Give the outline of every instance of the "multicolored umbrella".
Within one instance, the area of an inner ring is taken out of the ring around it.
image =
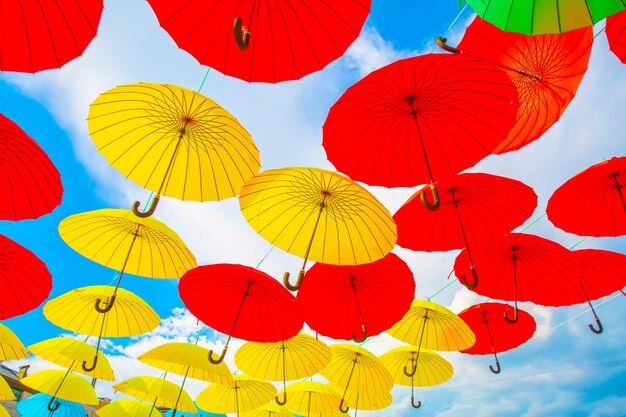
[[[559,119],[573,98],[587,69],[593,42],[593,29],[589,27],[555,35],[541,35],[529,36],[504,31],[477,17],[468,27],[457,49],[446,46],[444,39],[438,39],[438,43],[447,50],[487,60],[505,71],[518,90],[520,105],[515,125],[505,140],[496,147],[494,153],[499,154],[517,150],[537,139]]]
[[[612,158],[606,161],[590,166],[568,180],[558,188],[554,192],[548,201],[546,212],[549,220],[557,227],[567,232],[583,236],[606,237],[612,237],[626,235],[626,156]]]
[[[254,410],[270,402],[276,395],[276,389],[272,384],[243,375],[235,375],[233,384],[225,385],[213,383],[203,390],[197,397],[196,402],[199,408],[214,413],[236,413],[238,417],[240,413]]]
[[[296,335],[303,326],[304,321],[292,295],[275,280],[263,272],[247,266],[230,264],[217,264],[197,267],[189,271],[181,278],[178,288],[181,299],[190,312],[208,326],[222,333],[229,335],[221,355],[215,360],[213,356],[213,350],[209,351],[209,360],[213,363],[220,363],[224,359],[231,338],[235,337],[257,342],[275,342],[285,340]]]
[[[306,323],[318,333],[335,339],[352,339],[356,342],[363,342],[367,337],[376,335],[388,329],[403,317],[410,307],[415,291],[415,282],[413,274],[406,263],[395,254],[390,253],[383,258],[372,263],[353,266],[340,266],[317,263],[308,271],[307,278],[300,288],[296,299],[303,313]]]
[[[15,123],[0,113],[0,164],[2,168],[0,178],[0,194],[4,202],[0,207],[0,220],[14,220],[33,219],[49,213],[61,203],[63,188],[59,172],[43,149]],[[4,57],[0,48],[0,67],[2,66]],[[0,32],[6,29],[5,25],[0,24]],[[0,40],[4,37],[0,33]],[[0,19],[5,17],[4,12]]]
[[[624,11],[608,17],[607,16],[606,25],[606,34],[611,51],[618,57],[622,63],[626,63],[626,11]]]
[[[480,17],[506,31],[522,33],[527,35],[554,34],[562,33],[583,27],[592,26],[606,17],[626,9],[626,3],[621,0],[610,1],[604,0],[591,0],[569,1],[562,0],[554,1],[529,2],[524,0],[493,0],[486,2],[482,0],[465,0]]]
[[[471,248],[482,241],[486,241],[510,232],[525,222],[533,213],[537,205],[537,196],[532,188],[517,180],[490,174],[478,173],[464,173],[436,183],[438,188],[443,191],[439,194],[440,206],[436,211],[428,210],[417,198],[425,192],[428,186],[417,191],[394,215],[398,230],[398,246],[417,251],[443,251],[466,248],[469,254],[470,268],[473,278],[472,283],[464,279],[463,284],[471,288],[477,284],[478,275],[471,256]]]
[[[13,331],[6,326],[0,323],[0,361],[12,360],[26,358],[31,355],[30,353]]]
[[[306,378],[315,374],[328,365],[331,359],[331,351],[327,345],[313,337],[303,333],[300,333],[288,340],[272,343],[247,342],[238,349],[235,355],[235,363],[239,369],[248,375],[264,380],[275,381],[283,381],[283,397],[274,399],[278,405],[284,405],[287,397],[287,390],[286,381]]]
[[[28,376],[21,379],[21,383],[30,388],[39,392],[50,395],[47,407],[49,412],[54,413],[61,405],[56,398],[78,403],[92,405],[96,405],[99,403],[98,398],[94,389],[86,379],[74,374],[69,370],[65,371],[59,370],[43,370]]]
[[[162,417],[161,413],[158,409],[151,405],[140,401],[129,399],[119,399],[104,406],[96,411],[96,416],[101,417]]]
[[[79,2],[71,0],[57,0],[53,2],[46,2],[31,0],[3,0],[0,18],[0,39],[4,39],[0,46],[0,71],[28,72],[33,73],[44,70],[62,67],[68,62],[82,55],[84,51],[96,35],[103,8],[103,0],[87,0]]]
[[[373,262],[384,257],[394,246],[397,238],[396,227],[389,212],[369,191],[345,176],[334,172],[317,168],[283,168],[266,171],[252,178],[242,188],[239,200],[242,213],[250,225],[262,236],[272,244],[292,254],[305,258],[295,286],[289,283],[289,273],[285,273],[284,285],[294,292],[298,289],[304,276],[307,260],[337,265],[354,265]]]
[[[244,183],[260,169],[259,152],[250,135],[240,124],[236,118],[216,103],[194,91],[173,85],[146,83],[139,83],[116,87],[102,94],[91,104],[88,118],[89,132],[99,152],[108,160],[110,164],[131,180],[157,194],[147,212],[140,212],[138,200],[133,204],[133,212],[139,217],[148,217],[153,214],[162,195],[173,197],[181,200],[214,201],[236,196]]]
[[[306,417],[314,415],[326,415],[338,411],[341,403],[341,398],[337,393],[330,385],[318,382],[308,381],[301,381],[289,385],[289,397],[286,396],[286,390],[279,393],[278,397],[286,398],[286,407],[290,410]]]
[[[329,161],[340,171],[357,181],[388,187],[411,187],[426,183],[430,184],[434,200],[431,204],[422,193],[424,204],[434,209],[440,205],[434,180],[442,180],[472,166],[491,153],[508,135],[515,122],[519,105],[516,89],[506,74],[494,65],[482,60],[461,55],[430,54],[400,60],[371,73],[349,88],[331,108],[323,128],[323,144]]]
[[[499,374],[502,370],[496,353],[508,351],[525,343],[532,337],[536,329],[536,322],[530,314],[522,310],[518,310],[518,323],[513,327],[503,318],[511,314],[511,307],[506,304],[491,302],[472,305],[459,313],[459,317],[468,324],[476,336],[476,343],[471,347],[460,352],[476,355],[494,354],[495,366],[489,365],[491,372]]]
[[[16,408],[22,417],[39,417],[43,416],[66,417],[85,417],[85,410],[82,404],[55,398],[52,403],[52,408],[56,408],[54,412],[51,412],[48,408],[52,398],[51,396],[43,393],[39,393],[28,397],[16,403]]]
[[[167,31],[179,47],[187,51],[203,65],[207,65],[227,75],[251,82],[267,82],[271,83],[299,79],[313,72],[320,70],[335,59],[340,57],[358,36],[369,12],[371,0],[346,0],[330,3],[322,0],[266,2],[247,0],[235,2],[219,1],[208,3],[197,0],[191,0],[184,3],[175,3],[165,0],[149,0],[161,26]]]
[[[197,408],[188,393],[178,385],[165,379],[148,376],[136,376],[114,385],[114,389],[121,392],[152,404],[152,408],[159,407],[163,407],[172,408],[176,405],[180,410],[193,413],[197,413]]]

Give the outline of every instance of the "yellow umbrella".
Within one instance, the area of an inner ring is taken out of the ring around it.
[[[276,389],[272,384],[243,375],[235,375],[233,384],[229,385],[225,385],[214,383],[205,388],[198,396],[196,400],[196,405],[201,409],[213,413],[237,413],[238,417],[240,412],[252,411],[270,402],[276,394]]]
[[[242,188],[239,200],[242,213],[250,225],[262,236],[274,245],[297,256],[305,258],[295,286],[289,283],[289,273],[284,274],[285,285],[293,291],[297,290],[305,273],[307,259],[328,264],[341,265],[353,265],[373,262],[386,256],[394,246],[397,238],[396,225],[389,211],[368,191],[344,175],[317,168],[283,168],[266,171],[250,179]]]
[[[232,115],[213,101],[193,91],[173,85],[146,83],[137,83],[117,87],[103,93],[91,104],[88,117],[89,133],[97,148],[110,164],[131,180],[143,187],[157,193],[149,210],[144,213],[138,212],[139,202],[135,202],[133,210],[137,215],[150,216],[154,211],[161,194],[183,200],[214,201],[236,196],[244,182],[260,170],[260,158],[258,150],[250,135]]]
[[[336,344],[331,346],[332,358],[328,366],[320,372],[331,384],[345,389],[341,399],[341,411],[347,412],[347,408],[344,404],[347,390],[355,393],[380,395],[389,393],[393,385],[393,380],[389,372],[384,366],[378,357],[361,346],[357,346],[346,344]]]
[[[0,361],[27,358],[30,354],[26,348],[15,334],[6,326],[0,323]]]
[[[85,371],[81,365],[91,361],[96,355],[96,348],[84,342],[70,338],[57,337],[45,340],[29,346],[29,350],[34,354],[44,359],[61,366],[97,379],[111,381],[115,380],[114,372],[106,356],[101,354],[94,370],[90,371]]]
[[[330,363],[331,351],[327,345],[313,337],[303,333],[299,334],[285,341],[270,343],[247,342],[239,348],[235,355],[235,363],[240,370],[249,375],[260,379],[274,381],[283,381],[283,392],[285,396],[281,400],[278,396],[275,400],[279,405],[284,405],[287,393],[286,381],[302,379],[317,373]]]
[[[327,384],[309,381],[301,381],[289,385],[290,394],[286,402],[286,407],[297,413],[306,413],[304,417],[307,417],[312,414],[318,414],[333,413],[339,411],[342,399],[332,387]]]
[[[411,386],[411,403],[414,408],[419,408],[421,405],[421,401],[415,402],[413,386],[420,386],[425,387],[438,385],[444,383],[452,377],[454,370],[451,364],[437,353],[415,346],[401,346],[387,352],[380,357],[381,361],[392,375],[394,383],[407,386]]]
[[[386,332],[392,336],[409,344],[440,351],[457,351],[466,349],[472,346],[476,340],[474,333],[465,322],[450,310],[438,304],[424,300],[414,300],[409,310],[402,319]]]
[[[96,415],[100,417],[162,417],[161,412],[155,407],[137,400],[125,399],[119,399],[108,404],[96,411]]]
[[[52,414],[60,405],[56,398],[88,405],[97,405],[99,401],[95,391],[88,381],[81,377],[70,372],[70,370],[65,371],[59,370],[46,370],[40,371],[21,379],[21,383],[30,388],[51,396],[48,405],[48,409]]]
[[[0,405],[0,417],[11,417],[7,410],[3,407],[5,406]]]
[[[16,400],[16,398],[13,392],[8,384],[5,380],[4,377],[0,376],[0,400]]]
[[[112,386],[114,390],[119,391],[142,400],[153,404],[153,407],[162,407],[173,408],[176,404],[179,410],[192,413],[197,413],[197,409],[188,393],[178,385],[165,379],[148,376],[136,376]]]
[[[242,417],[295,417],[294,413],[287,408],[282,406],[275,403],[270,402],[261,407],[254,410],[242,413],[241,414]]]

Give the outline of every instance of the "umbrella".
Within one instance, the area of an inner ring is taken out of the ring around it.
[[[44,416],[65,417],[85,417],[85,410],[82,404],[56,398],[52,403],[53,409],[58,404],[56,411],[52,412],[48,409],[48,405],[50,404],[52,399],[49,394],[39,393],[17,402],[16,408],[22,417],[40,417]]]
[[[167,31],[179,47],[187,51],[203,65],[207,65],[227,75],[251,82],[277,82],[299,79],[313,72],[320,70],[335,59],[340,57],[358,36],[369,12],[371,0],[346,0],[331,2],[321,0],[297,1],[291,0],[264,2],[248,0],[235,2],[217,1],[209,3],[197,0],[175,3],[165,0],[148,0],[161,25]]]
[[[53,414],[59,408],[61,404],[55,400],[60,399],[77,403],[92,405],[96,405],[99,403],[98,398],[94,389],[85,379],[72,373],[71,370],[64,371],[60,370],[43,370],[21,379],[21,383],[30,388],[39,392],[50,395],[47,405],[47,410]]]
[[[406,343],[423,348],[444,351],[457,351],[471,347],[475,342],[475,336],[469,327],[454,313],[448,309],[431,301],[421,300],[414,300],[410,309],[400,321],[387,331],[390,335]]]
[[[440,200],[440,208],[436,211],[426,209],[417,197],[426,191],[427,186],[419,190],[393,215],[398,227],[398,245],[405,248],[420,251],[443,251],[466,248],[470,254],[470,248],[482,241],[489,240],[509,232],[524,223],[533,213],[537,205],[537,197],[532,188],[514,179],[483,173],[467,173],[458,175],[437,183],[437,187],[442,191],[439,196]],[[471,283],[465,280],[465,286],[474,286],[477,282],[477,272],[470,255],[470,269],[474,278]]]
[[[499,154],[519,149],[538,138],[559,119],[573,98],[587,69],[593,41],[593,29],[589,27],[561,34],[529,36],[503,31],[478,17],[468,26],[458,49],[445,46],[445,39],[439,37],[438,44],[448,51],[465,54],[489,61],[505,71],[518,90],[520,105],[516,123],[506,139],[495,148],[494,153]]]
[[[149,365],[157,368],[163,370],[168,373],[175,373],[184,377],[181,386],[181,393],[188,377],[205,381],[221,383],[222,384],[230,384],[234,381],[229,370],[225,363],[214,364],[209,361],[209,350],[194,344],[177,342],[171,342],[156,347],[140,355],[137,359]],[[178,402],[173,407],[172,417],[176,416]]]
[[[608,160],[591,166],[569,179],[558,188],[554,192],[548,201],[546,212],[549,220],[557,227],[569,233],[585,236],[605,237],[626,235],[626,156],[612,158]]]
[[[167,380],[150,376],[136,376],[112,386],[116,390],[152,404],[152,410],[156,407],[163,407],[172,408],[176,406],[182,411],[196,413],[197,409],[188,393],[178,385]]]
[[[491,153],[508,135],[515,122],[519,105],[516,89],[505,73],[494,65],[479,59],[458,55],[429,54],[400,60],[371,73],[348,89],[331,108],[323,128],[323,144],[329,161],[340,171],[357,181],[388,187],[410,187],[430,182],[434,203],[429,203],[423,193],[424,204],[433,209],[438,207],[435,179],[442,180],[472,166]]]
[[[607,17],[606,24],[606,34],[611,50],[618,58],[622,63],[626,63],[626,12],[621,12],[614,15]]]
[[[314,415],[324,415],[338,411],[341,402],[341,398],[333,388],[327,384],[310,381],[302,381],[291,384],[289,388],[290,395],[287,399],[286,391],[281,392],[278,396],[286,398],[286,407],[295,413],[301,414],[307,417]]]
[[[528,341],[533,335],[536,329],[536,322],[530,314],[522,310],[518,310],[518,322],[516,326],[510,326],[503,317],[511,313],[511,307],[502,303],[488,302],[473,305],[462,311],[459,316],[472,330],[476,336],[476,343],[471,347],[460,352],[475,355],[494,354],[495,368],[489,364],[489,369],[496,374],[500,373],[501,369],[497,354],[517,347]]]
[[[78,2],[73,0],[57,0],[53,2],[46,2],[31,0],[3,0],[0,18],[0,37],[3,41],[0,47],[0,71],[28,72],[33,73],[47,69],[58,68],[81,55],[96,35],[103,8],[103,0],[87,0]]]
[[[392,377],[379,359],[374,354],[360,346],[355,346],[347,344],[336,344],[331,346],[332,359],[329,365],[320,372],[330,383],[344,390],[339,407],[342,412],[347,412],[346,399],[346,392],[350,391],[361,394],[385,394],[389,392],[393,386]]]
[[[180,417],[228,417],[224,414],[220,414],[210,413],[199,409],[197,413],[189,413],[177,411],[176,415]],[[165,413],[165,417],[174,417],[173,414],[174,414],[174,410],[170,409]],[[116,416],[112,416],[110,417],[114,417]]]
[[[58,338],[47,339],[29,346],[29,350],[34,354],[42,358],[58,365],[97,379],[111,381],[115,381],[114,373],[108,360],[105,355],[101,354],[93,370],[87,371],[83,368],[82,364],[92,360],[97,356],[96,348],[82,341],[70,338],[56,337]]]
[[[284,284],[293,291],[298,289],[304,276],[307,260],[338,265],[352,265],[374,262],[390,252],[396,241],[396,228],[389,212],[375,197],[364,188],[343,175],[318,168],[284,168],[266,171],[254,177],[242,188],[239,202],[244,217],[255,230],[272,244],[292,254],[304,258],[304,262],[295,285],[290,284],[288,272],[284,277]]]
[[[280,405],[285,405],[287,392],[286,381],[306,378],[315,374],[329,364],[331,357],[331,351],[327,345],[313,337],[303,333],[300,333],[288,340],[272,343],[245,342],[237,351],[235,355],[235,363],[242,372],[259,379],[273,381],[283,381],[283,392],[286,397],[274,399]]]
[[[411,386],[411,404],[413,408],[417,408],[421,407],[421,401],[415,402],[414,390],[414,386],[427,387],[438,385],[444,383],[452,377],[454,370],[451,364],[441,356],[435,352],[415,346],[400,346],[387,352],[380,357],[381,361],[391,374],[393,378],[394,383],[406,386]],[[408,372],[409,366],[413,371]]]
[[[30,356],[30,353],[13,331],[6,326],[0,323],[0,361],[20,359]]]
[[[270,402],[261,407],[254,410],[242,413],[242,417],[295,417],[294,413],[285,407],[279,405],[275,403]],[[192,416],[186,416],[189,417],[194,417]]]
[[[145,212],[139,212],[139,201],[134,202],[133,211],[137,216],[147,217],[153,214],[161,195],[168,196],[183,200],[204,201],[220,200],[235,196],[246,180],[259,171],[260,167],[259,153],[250,135],[233,116],[213,101],[193,91],[173,85],[146,83],[139,83],[116,87],[102,94],[91,104],[88,118],[89,132],[99,152],[120,172],[139,185],[156,193],[150,208]]]
[[[160,411],[149,404],[140,401],[128,399],[119,399],[104,406],[96,411],[96,415],[99,417],[163,417]]]
[[[0,164],[2,168],[2,175],[0,175],[0,193],[3,199],[3,203],[0,207],[0,219],[7,220],[14,220],[33,219],[49,213],[61,203],[63,188],[59,172],[43,149],[15,123],[0,113]],[[7,27],[0,24],[0,33]],[[0,58],[0,67],[4,61]]]
[[[196,402],[199,408],[214,413],[237,413],[238,417],[240,412],[250,411],[260,407],[270,402],[272,398],[276,396],[276,389],[272,384],[243,375],[235,375],[233,384],[225,385],[213,383],[203,390],[197,397]]]
[[[612,1],[602,0],[558,1],[536,1],[530,2],[523,0],[493,0],[486,2],[482,0],[465,0],[480,17],[506,31],[522,33],[527,35],[550,34],[562,33],[587,26],[591,26],[610,15],[626,9],[626,4],[621,0]]]
[[[213,359],[213,350],[209,351],[209,360],[215,364],[223,361],[231,338],[235,337],[258,342],[275,342],[285,340],[296,335],[303,326],[303,318],[295,302],[295,298],[275,280],[263,272],[247,266],[228,264],[218,264],[197,267],[187,272],[180,281],[178,286],[180,297],[185,305],[197,318],[210,327],[229,336],[219,359]]]
[[[415,282],[413,274],[406,263],[395,254],[390,253],[383,258],[372,263],[353,266],[339,266],[317,263],[310,269],[299,291],[296,299],[302,310],[306,322],[312,329],[321,334],[336,339],[352,339],[356,342],[363,342],[368,336],[373,336],[388,329],[405,315],[410,307],[415,291]]]
[[[527,301],[546,306],[558,306],[571,305],[579,296],[579,285],[572,278],[581,274],[580,264],[571,252],[556,242],[535,235],[520,233],[512,233],[482,244],[473,251],[475,266],[481,270],[481,281],[472,291],[487,297],[514,302],[513,318],[506,311],[504,316],[507,321],[513,323],[518,319],[518,301]],[[467,275],[467,253],[464,249],[456,258],[454,268],[457,277]]]
[[[0,405],[0,417],[11,417],[10,415],[4,406]]]
[[[4,377],[0,376],[0,400],[16,400],[15,394],[14,393],[11,388],[5,380]]]
[[[39,306],[48,296],[52,288],[52,277],[46,266],[34,253],[5,236],[0,234],[0,278],[0,286],[2,294],[0,298],[0,320],[6,319],[23,314]]]

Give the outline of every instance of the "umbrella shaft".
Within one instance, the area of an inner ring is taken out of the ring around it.
[[[322,213],[324,210],[326,206],[325,202],[320,203],[320,209],[319,209],[317,218],[312,233],[311,238],[308,244],[305,254],[302,269],[303,270],[305,269],[306,265],[313,242],[316,232]]]

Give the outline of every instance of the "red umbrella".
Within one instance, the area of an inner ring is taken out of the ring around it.
[[[63,189],[59,172],[42,148],[18,126],[4,115],[0,114],[0,192],[3,202],[0,206],[0,220],[14,220],[33,219],[49,213],[61,203]]]
[[[567,232],[583,236],[605,237],[626,235],[626,157],[614,157],[609,160],[589,167],[568,180],[555,191],[548,201],[546,212],[549,220],[557,227]]]
[[[497,375],[502,370],[496,353],[508,351],[521,345],[532,337],[536,329],[536,322],[530,314],[522,310],[518,310],[518,322],[516,326],[510,326],[504,318],[508,311],[510,314],[511,307],[505,304],[492,302],[473,305],[457,315],[469,326],[476,336],[476,343],[471,347],[460,352],[475,355],[483,355],[493,353],[495,360],[495,368],[490,365],[490,370]]]
[[[613,15],[606,18],[606,35],[612,52],[619,58],[622,63],[626,63],[626,11],[624,11]]]
[[[537,197],[533,189],[516,180],[484,173],[465,173],[436,183],[440,193],[440,207],[438,211],[427,210],[417,197],[428,187],[419,190],[393,215],[398,229],[398,245],[405,248],[420,251],[443,251],[467,248],[470,262],[470,268],[474,277],[474,283],[464,282],[470,287],[476,284],[477,276],[469,248],[482,241],[487,241],[508,233],[519,226],[531,216],[537,205]]]
[[[186,0],[181,2],[168,0],[148,0],[161,25],[170,35],[179,47],[187,51],[203,65],[207,65],[227,75],[251,82],[277,82],[299,79],[322,68],[342,55],[358,36],[369,12],[371,0],[344,0],[331,2],[324,0],[292,0],[270,1],[244,0],[233,1],[217,0],[209,2],[202,0]]]
[[[477,16],[468,27],[458,48],[452,48],[445,45],[445,39],[439,38],[437,43],[448,51],[465,54],[487,60],[503,69],[518,89],[520,105],[516,123],[506,139],[496,147],[494,153],[499,154],[517,150],[537,139],[558,120],[573,98],[586,71],[593,41],[593,29],[588,27],[559,34],[536,35],[532,36],[504,31]]]
[[[371,73],[348,89],[331,108],[323,128],[323,145],[329,160],[340,171],[357,181],[388,187],[409,187],[430,182],[434,200],[433,209],[438,205],[434,178],[443,179],[472,166],[489,154],[504,140],[515,122],[518,106],[516,89],[503,71],[485,61],[461,55],[430,54],[397,61]]]
[[[96,35],[103,8],[103,0],[58,0],[52,1],[30,0],[3,0],[1,4],[0,23],[0,71],[28,72],[33,73],[47,69],[58,68],[81,55]]]
[[[218,360],[213,359],[213,351],[208,355],[212,363],[220,363],[224,358],[231,336],[255,342],[276,342],[288,339],[296,335],[303,326],[304,320],[293,295],[278,282],[263,272],[247,266],[228,264],[216,264],[197,267],[186,272],[180,280],[178,288],[181,299],[190,312],[207,325],[218,331],[229,335],[223,351]]]
[[[407,264],[393,253],[389,253],[386,257],[372,263],[353,266],[340,266],[317,263],[310,269],[298,292],[297,302],[300,306],[307,324],[318,333],[336,339],[353,339],[357,342],[362,342],[369,336],[375,335],[389,329],[407,313],[414,298],[415,284],[413,275]]]
[[[0,234],[0,320],[4,320],[27,312],[39,306],[48,296],[52,288],[52,277],[45,264],[33,253],[5,236]]]
[[[514,301],[515,307],[513,318],[505,317],[508,322],[516,322],[518,318],[517,301],[528,301],[545,306],[563,306],[575,304],[580,292],[580,287],[575,278],[581,274],[581,264],[570,251],[556,242],[534,235],[519,233],[512,233],[477,246],[472,253],[475,266],[480,270],[481,279],[473,291],[484,296],[507,301]],[[467,250],[463,250],[456,258],[454,269],[457,278],[470,274]]]

